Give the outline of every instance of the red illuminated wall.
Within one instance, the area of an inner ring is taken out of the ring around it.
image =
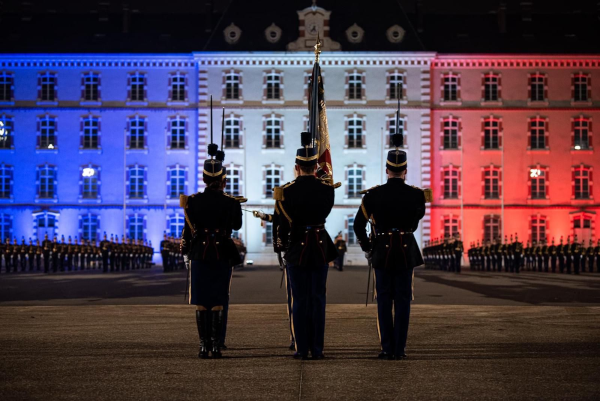
[[[574,235],[573,219],[583,214],[591,223],[589,229],[577,230],[579,234],[597,240],[600,236],[599,220],[600,198],[600,183],[597,178],[600,173],[600,131],[596,134],[593,129],[600,126],[600,57],[571,57],[551,56],[538,58],[489,56],[438,56],[432,67],[432,167],[431,172],[434,195],[431,211],[431,238],[442,237],[444,230],[443,217],[453,214],[459,218],[460,230],[467,249],[470,243],[483,238],[485,215],[497,215],[501,218],[500,235],[519,233],[519,239],[525,242],[531,237],[531,217],[537,215],[545,217],[547,238]],[[547,119],[548,150],[528,150],[528,119],[537,116]],[[482,120],[490,115],[501,120],[501,150],[482,150]],[[582,165],[590,167],[592,188],[590,199],[578,200],[573,198],[572,167]],[[482,193],[482,168],[491,165],[501,167],[501,195],[499,199],[484,199]],[[588,150],[575,150],[572,146],[572,119],[583,116],[591,122],[592,147]],[[458,199],[443,199],[442,169],[451,164],[460,168],[460,193]],[[460,119],[460,145],[458,150],[443,150],[442,122],[448,115]],[[529,192],[530,168],[539,166],[547,171],[547,199],[539,200],[531,199]],[[491,72],[500,75],[501,101],[488,103],[482,101],[483,75]],[[572,75],[584,72],[591,80],[590,90],[591,100],[584,102],[573,102]],[[546,74],[547,100],[542,102],[529,102],[529,75],[535,73]],[[459,99],[455,102],[444,102],[442,98],[442,76],[449,72],[459,74]]]

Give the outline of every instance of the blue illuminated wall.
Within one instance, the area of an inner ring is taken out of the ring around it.
[[[35,238],[38,232],[34,215],[46,212],[56,213],[58,217],[55,231],[58,236],[81,236],[80,216],[89,213],[99,216],[98,236],[103,233],[123,235],[128,216],[137,212],[145,218],[145,238],[151,241],[156,251],[167,225],[167,218],[178,211],[178,199],[168,198],[167,171],[170,166],[179,165],[186,169],[186,193],[196,191],[197,179],[198,74],[193,55],[0,55],[0,72],[8,72],[14,78],[12,99],[0,100],[0,115],[13,119],[13,149],[0,149],[0,162],[13,167],[12,197],[0,199],[0,213],[12,217],[12,237]],[[127,200],[125,185],[127,175],[124,167],[136,164],[146,167],[146,198],[138,200]],[[134,115],[145,116],[147,123],[147,149],[127,150],[127,120]],[[55,199],[37,199],[37,167],[46,163],[56,167],[57,191]],[[94,115],[100,119],[100,150],[81,149],[82,116]],[[81,169],[90,164],[98,167],[100,186],[100,199],[88,200],[81,198]],[[38,118],[47,114],[54,117],[57,125],[57,149],[39,149],[37,139],[39,133]],[[169,118],[180,116],[186,119],[186,149],[169,149]],[[100,101],[88,103],[82,101],[82,73],[94,72],[100,75]],[[137,103],[128,101],[128,75],[137,72],[146,73],[146,101]],[[40,102],[38,75],[47,71],[54,73],[57,79],[57,100],[53,102]],[[178,72],[186,75],[187,101],[172,102],[169,98],[170,75]]]

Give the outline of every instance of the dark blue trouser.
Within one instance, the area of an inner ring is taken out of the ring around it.
[[[296,343],[296,350],[299,354],[307,355],[309,350],[314,357],[323,354],[324,342],[326,295],[326,285],[328,269],[328,265],[324,265],[311,267],[304,267],[287,265],[287,271],[291,285],[292,303],[292,328]]]
[[[413,282],[413,269],[402,270],[394,272],[379,269],[375,269],[375,281],[377,298],[378,320],[378,327],[382,351],[394,355],[402,355],[405,350],[408,332]],[[393,316],[392,309],[392,305],[395,312],[395,316]]]
[[[231,272],[229,288],[227,299],[227,301],[223,307],[223,324],[221,336],[221,344],[224,345],[225,343],[227,329],[228,313],[229,307],[230,293],[231,281],[233,272],[232,268]]]
[[[290,340],[294,342],[294,336],[292,324],[292,318],[293,314],[292,307],[292,295],[291,284],[287,270],[286,268],[285,271],[285,279],[286,289],[288,320],[289,324],[290,336]]]

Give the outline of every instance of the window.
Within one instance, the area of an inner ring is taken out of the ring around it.
[[[530,195],[531,199],[546,199],[547,195],[547,182],[548,174],[546,170],[538,167],[540,166],[530,169],[529,175],[530,185]]]
[[[127,221],[128,229],[128,235],[130,239],[137,240],[144,240],[145,222],[145,216],[141,214],[136,213],[129,216]]]
[[[184,225],[184,217],[181,213],[177,213],[168,217],[167,224],[167,230],[170,236],[174,238],[180,238],[183,231]]]
[[[145,197],[146,185],[145,186],[146,178],[146,172],[145,168],[141,166],[136,165],[129,167],[128,172],[128,183],[127,190],[129,199],[142,199]]]
[[[4,72],[0,72],[0,101],[9,102],[13,100],[14,96],[14,76],[10,73]]]
[[[53,117],[47,115],[42,117],[38,121],[38,149],[55,149],[57,146],[57,137],[56,132],[57,128],[56,119]]]
[[[459,149],[460,144],[459,141],[459,130],[461,125],[459,120],[453,117],[449,117],[442,120],[443,142],[443,149],[448,150],[455,149]]]
[[[406,135],[407,125],[405,116],[401,115],[398,121],[399,125],[398,131],[396,128],[396,114],[391,114],[393,115],[388,115],[386,120],[387,130],[389,134],[388,139],[388,146],[393,147],[392,139],[392,135],[398,133],[403,135],[403,144],[404,144],[403,148],[407,147]]]
[[[460,79],[458,75],[453,73],[443,74],[442,81],[442,97],[443,101],[449,102],[454,101],[459,101],[459,83]]]
[[[52,166],[46,164],[38,167],[37,174],[37,197],[41,199],[52,199],[56,197],[56,188],[57,184],[56,177],[56,168]]]
[[[443,189],[444,199],[458,199],[460,195],[459,193],[460,169],[451,165],[442,169],[442,175]]]
[[[57,92],[56,88],[57,84],[56,74],[48,72],[38,75],[38,97],[40,101],[56,101],[57,96]]]
[[[364,177],[363,178],[364,171],[362,167],[355,165],[347,168],[347,186],[346,184],[348,198],[356,198],[361,196],[360,191],[364,190],[363,189],[363,185]]]
[[[171,118],[169,122],[170,126],[170,149],[186,149],[186,140],[187,122],[185,117],[177,116],[178,117]]]
[[[98,240],[99,221],[98,216],[93,214],[88,213],[80,216],[81,231],[81,235],[84,240],[94,242]]]
[[[88,166],[81,167],[81,199],[98,199],[99,195],[100,179],[100,172],[98,167],[90,165],[86,165]]]
[[[491,73],[484,75],[483,80],[483,100],[486,102],[495,102],[500,100],[500,77],[496,74]]]
[[[529,95],[530,101],[535,102],[542,102],[546,101],[547,96],[546,95],[546,75],[537,73],[530,75],[529,80]]]
[[[129,133],[128,138],[128,149],[146,149],[146,138],[147,122],[145,118],[140,116],[136,116],[128,119],[128,129],[127,127]]]
[[[11,149],[13,146],[13,135],[14,123],[13,118],[5,115],[1,115],[0,118],[0,149]]]
[[[590,75],[580,73],[573,76],[572,89],[573,87],[572,93],[573,91],[572,97],[574,102],[586,102],[590,100],[591,94]]]
[[[594,227],[594,215],[589,214],[585,213],[578,213],[571,216],[572,220],[572,227],[573,229],[572,234],[576,235],[581,243],[585,244],[589,242],[593,237]]]
[[[590,119],[585,117],[578,117],[573,120],[572,124],[572,128],[573,132],[572,139],[573,148],[576,150],[586,150],[591,148],[591,128],[592,124]]]
[[[495,215],[488,215],[484,217],[484,241],[491,241],[500,236],[500,217]]]
[[[230,148],[239,148],[241,145],[241,137],[240,133],[241,129],[241,118],[232,114],[225,119],[225,133],[224,131],[225,139],[225,147]]]
[[[179,194],[185,194],[186,178],[186,172],[184,168],[176,166],[169,169],[168,174],[168,191],[170,199],[179,199]]]
[[[186,88],[187,82],[187,78],[185,74],[181,73],[175,73],[169,76],[169,100],[176,102],[183,102],[187,101],[187,92]]]
[[[573,195],[575,199],[590,199],[592,194],[591,188],[592,186],[592,172],[590,168],[584,166],[580,166],[573,169]]]
[[[100,91],[99,87],[100,83],[100,79],[99,74],[91,72],[83,74],[82,79],[82,101],[100,101]]]
[[[546,217],[538,215],[533,217],[532,215],[530,225],[531,223],[531,241],[539,243],[546,240]]]
[[[232,70],[232,71],[228,72],[224,74],[224,98],[227,100],[239,100],[241,96],[240,95],[240,89],[241,77],[239,73]]]
[[[483,169],[483,175],[484,199],[496,199],[500,198],[500,183],[501,175],[499,167],[490,166]]]
[[[136,72],[137,73],[130,74],[128,80],[129,92],[128,101],[140,101],[142,102],[146,100],[146,75],[142,73]]]
[[[2,163],[0,166],[0,198],[7,199],[12,197],[13,193],[12,194],[13,188],[13,181],[14,171],[12,166]]]
[[[501,120],[491,117],[484,119],[483,124],[483,145],[482,143],[484,149],[500,149],[501,143],[500,135],[501,127]]]
[[[398,72],[388,73],[388,100],[396,100],[399,98],[402,100],[405,96],[404,79],[404,75]]]
[[[265,222],[265,234],[264,241],[265,245],[272,245],[273,243],[273,223],[271,222]]]
[[[265,189],[264,193],[266,198],[271,198],[273,194],[273,189],[281,184],[280,183],[282,173],[280,168],[272,165],[272,166],[265,168]]]
[[[548,145],[547,140],[547,126],[548,124],[546,119],[538,117],[529,119],[529,141],[530,149],[535,150],[546,149]]]
[[[264,123],[265,125],[265,148],[278,148],[282,147],[282,140],[281,136],[282,126],[282,122],[281,118],[272,115],[266,118]]]
[[[3,213],[1,214],[0,215],[0,233],[3,242],[8,238],[9,240],[12,236],[12,217],[8,214]]]
[[[267,100],[279,100],[281,97],[281,88],[282,78],[281,73],[273,71],[266,73],[265,78],[265,89],[264,98]]]
[[[363,89],[364,91],[363,84],[364,76],[362,73],[356,72],[350,73],[347,76],[347,100],[363,100]]]
[[[58,228],[58,220],[59,214],[51,212],[39,212],[33,213],[34,221],[34,235],[39,239],[43,239],[47,234],[49,239],[54,238],[56,229]]]
[[[347,216],[347,236],[348,238],[347,245],[357,245],[358,243],[354,230],[354,220],[355,218],[352,214],[351,216]]]
[[[348,148],[362,148],[364,145],[363,137],[364,121],[363,117],[356,114],[352,116],[346,117],[346,129],[347,133],[346,135]]]
[[[231,166],[227,168],[227,181],[225,191],[227,193],[234,196],[239,196],[241,193],[241,172],[240,168]]]
[[[443,221],[443,236],[444,238],[453,237],[454,235],[459,233],[459,220],[457,216],[451,215],[447,215],[449,216],[444,216]]]
[[[98,149],[100,144],[100,123],[98,118],[93,116],[83,117],[82,126],[83,124],[82,140],[81,145],[82,149]]]

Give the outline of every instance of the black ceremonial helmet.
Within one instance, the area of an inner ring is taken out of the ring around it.
[[[301,143],[302,147],[298,149],[295,161],[297,165],[309,167],[310,166],[316,166],[318,157],[317,151],[312,145],[311,133],[307,132],[301,132]]]
[[[222,164],[222,161],[214,158],[217,154],[218,150],[218,146],[212,143],[208,145],[208,153],[211,158],[204,161],[203,174],[204,180],[208,182],[212,181],[223,180],[225,177],[226,173],[225,169]]]
[[[399,149],[399,147],[403,146],[403,138],[402,134],[393,134],[392,137],[392,142],[395,147],[395,150],[390,150],[387,157],[386,164],[387,169],[393,172],[397,173],[406,170],[407,166],[407,156],[406,152]]]

